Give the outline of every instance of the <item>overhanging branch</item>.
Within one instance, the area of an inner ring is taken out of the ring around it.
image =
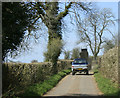
[[[71,1],[66,7],[65,5],[65,11],[59,13],[57,17],[57,20],[59,20],[66,16],[68,13],[68,9],[71,7],[72,3]]]

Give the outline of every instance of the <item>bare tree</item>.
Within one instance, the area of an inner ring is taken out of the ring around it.
[[[89,16],[84,19],[81,19],[80,15],[79,17],[79,13],[75,13],[77,26],[78,30],[78,33],[80,37],[80,42],[84,42],[87,43],[87,44],[90,48],[94,57],[95,60],[97,56],[100,51],[101,47],[101,46],[104,42],[104,36],[102,36],[106,33],[111,33],[109,29],[107,28],[110,26],[115,23],[114,22],[114,20],[113,22],[114,17],[112,13],[109,9],[102,9],[104,10],[97,12],[99,11],[94,11],[94,14],[93,12],[89,14]]]

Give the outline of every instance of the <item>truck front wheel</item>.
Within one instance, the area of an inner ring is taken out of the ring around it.
[[[75,75],[75,73],[76,72],[72,71],[72,75]]]
[[[88,69],[86,72],[86,75],[90,74],[89,73]]]

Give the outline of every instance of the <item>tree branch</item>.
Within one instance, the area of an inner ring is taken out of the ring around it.
[[[35,20],[28,28],[28,32],[29,34],[27,35],[30,35],[30,33],[32,30],[33,25],[36,23],[36,20],[37,22],[40,17],[41,19],[41,16],[38,16]]]
[[[72,3],[71,1],[68,5],[69,6],[65,6],[65,11],[59,13],[57,17],[57,20],[59,20],[66,16],[68,13],[68,9],[71,7]]]

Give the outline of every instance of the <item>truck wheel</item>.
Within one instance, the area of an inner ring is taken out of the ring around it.
[[[86,74],[87,76],[89,73],[87,69]]]
[[[75,72],[73,70],[72,75],[75,75]]]

